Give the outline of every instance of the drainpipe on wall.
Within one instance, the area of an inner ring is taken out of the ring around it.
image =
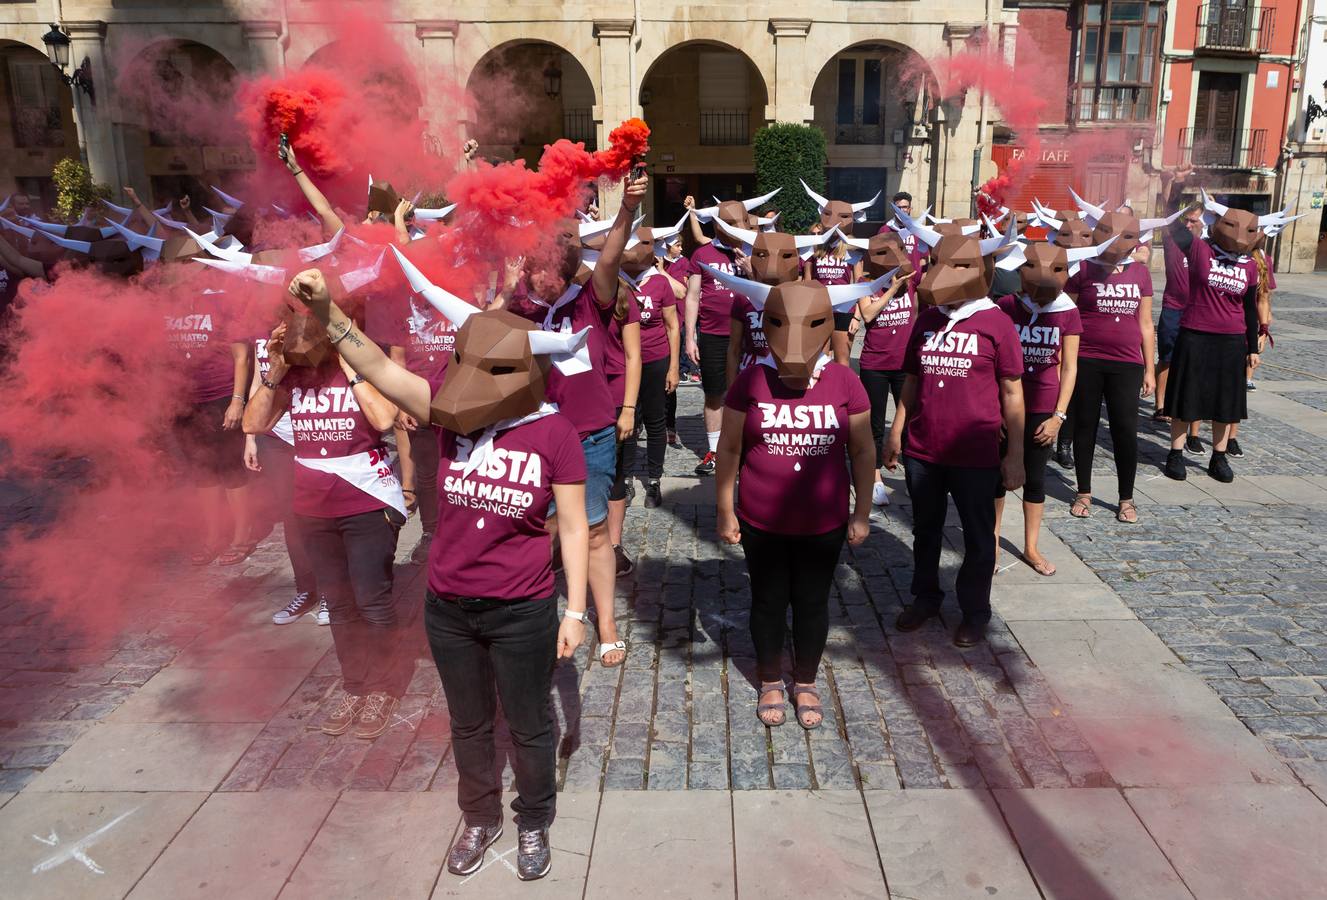
[[[977,142],[974,149],[973,158],[970,205],[970,216],[977,217],[976,193],[980,185],[980,168],[987,128],[987,92],[983,86],[980,97]],[[991,52],[992,33],[994,24],[992,0],[985,0],[985,52]]]

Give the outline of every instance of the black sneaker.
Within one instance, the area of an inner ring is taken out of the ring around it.
[[[1226,453],[1228,457],[1238,458],[1242,458],[1244,454],[1236,438],[1232,438],[1228,440]]]
[[[1205,451],[1201,440],[1199,437],[1191,435],[1186,438],[1185,445],[1185,449],[1189,454],[1200,455]]]
[[[667,445],[674,449],[682,449],[683,446],[675,430],[669,430],[667,433]]]
[[[1208,472],[1209,476],[1218,481],[1224,483],[1231,483],[1234,479],[1234,474],[1226,458],[1226,453],[1214,451],[1208,466]]]
[[[627,506],[631,506],[636,495],[636,489],[633,481],[628,480],[625,487],[625,494],[624,501]]]
[[[708,476],[715,474],[716,464],[716,455],[714,451],[708,451],[694,470],[695,474],[701,476]]]
[[[518,843],[517,873],[520,880],[527,881],[536,880],[547,875],[551,869],[551,851],[547,828],[519,830]]]
[[[1066,469],[1072,469],[1074,464],[1071,440],[1061,439],[1057,441],[1055,453],[1055,460],[1057,464]]]
[[[493,826],[472,826],[464,828],[448,853],[447,867],[450,872],[457,875],[468,875],[474,873],[481,866],[486,850],[500,838],[503,829],[500,823]]]
[[[1172,449],[1168,453],[1163,472],[1166,476],[1174,480],[1183,481],[1187,479],[1187,475],[1185,467],[1183,451],[1178,449]]]
[[[1256,384],[1252,380],[1248,380],[1246,383],[1246,391],[1253,392],[1257,390]]]
[[[616,562],[616,567],[615,572],[618,577],[623,577],[629,575],[634,569],[634,563],[620,545],[614,545],[613,549]]]
[[[422,565],[427,563],[432,539],[432,533],[428,532],[423,532],[419,540],[411,551],[409,558],[410,563],[416,565]]]
[[[656,479],[647,482],[646,486],[644,504],[645,508],[659,508],[662,504],[662,497],[660,481]]]
[[[900,612],[895,621],[895,627],[902,632],[909,632],[917,630],[929,619],[938,614],[938,608],[914,604],[907,606]]]

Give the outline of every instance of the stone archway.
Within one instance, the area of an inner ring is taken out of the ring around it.
[[[65,157],[79,158],[79,143],[73,115],[73,99],[71,91],[42,52],[22,43],[0,40],[0,91],[3,95],[0,111],[5,123],[0,129],[0,197],[8,196],[12,190],[32,195],[37,209],[49,210],[54,204],[54,192],[51,182],[51,171],[56,162]]]

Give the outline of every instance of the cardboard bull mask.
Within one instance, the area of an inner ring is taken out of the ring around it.
[[[919,240],[931,247],[933,260],[917,289],[918,298],[925,305],[949,306],[985,297],[989,291],[994,274],[992,259],[993,254],[1014,244],[1016,239],[1016,225],[1011,221],[1008,230],[1001,236],[983,239],[973,235],[958,234],[942,235],[938,230],[922,225],[895,206],[895,214],[898,221]]]
[[[753,215],[752,211],[771,200],[781,189],[746,200],[738,201],[721,201],[715,198],[715,206],[693,209],[696,217],[703,222],[713,222],[717,220],[735,227],[752,230],[763,227],[772,226],[778,215],[766,217]]]
[[[283,343],[283,358],[288,365],[315,368],[319,367],[331,356],[333,349],[324,326],[310,314],[304,311],[287,307],[281,318],[287,326]],[[329,289],[333,281],[329,280]]]
[[[880,191],[868,201],[854,203],[846,201],[831,200],[813,191],[804,180],[800,180],[805,192],[817,204],[822,230],[827,231],[837,226],[844,235],[851,235],[854,223],[866,219],[865,211],[875,204],[880,196]]]
[[[895,269],[899,277],[910,277],[914,272],[913,263],[901,236],[897,232],[887,231],[872,236],[867,243],[865,258],[867,273],[874,278]]]
[[[772,286],[730,275],[702,263],[706,272],[732,290],[746,296],[757,309],[763,311],[763,329],[780,378],[792,381],[806,381],[814,375],[816,365],[834,330],[834,312],[848,312],[860,300],[882,291],[894,275],[891,271],[875,281],[825,287],[818,282],[792,281]]]
[[[391,249],[412,289],[430,303],[441,315],[458,326],[454,354],[443,384],[430,403],[430,423],[462,435],[474,433],[504,420],[518,419],[538,410],[545,399],[545,387],[550,363],[568,376],[591,370],[586,346],[589,328],[573,334],[540,331],[530,321],[505,310],[483,311],[431,283],[395,246]]]
[[[1279,233],[1285,226],[1300,216],[1287,216],[1290,207],[1280,211],[1260,216],[1248,211],[1231,208],[1216,202],[1203,190],[1201,195],[1204,211],[1203,216],[1211,242],[1231,256],[1245,256],[1261,245],[1265,235]]]
[[[795,280],[799,273],[800,256],[794,235],[775,232],[762,232],[756,238],[751,248],[750,261],[754,280],[765,284],[774,285]]]
[[[1082,248],[1067,249],[1050,242],[1017,243],[995,264],[996,269],[1019,272],[1023,294],[1040,304],[1050,303],[1060,296],[1068,279],[1077,271],[1081,261],[1099,256],[1112,245],[1114,238],[1102,245],[1092,245]]]
[[[1128,261],[1139,244],[1149,244],[1154,228],[1167,226],[1180,216],[1180,210],[1166,218],[1138,218],[1130,212],[1108,212],[1105,208],[1087,203],[1070,188],[1070,193],[1081,212],[1083,221],[1093,228],[1092,242],[1100,245],[1115,237],[1109,248],[1100,254],[1102,264],[1116,266]]]
[[[400,196],[390,183],[381,181],[374,181],[370,175],[368,193],[366,217],[370,217],[376,213],[391,221],[401,200]]]

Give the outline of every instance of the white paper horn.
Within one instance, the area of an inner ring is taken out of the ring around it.
[[[138,233],[124,226],[111,223],[114,230],[125,239],[131,249],[142,249],[155,256],[159,254],[164,245],[165,240]]]
[[[204,257],[193,257],[194,261],[230,274],[260,283],[271,285],[282,285],[286,283],[287,277],[286,269],[280,267],[249,263],[226,259],[215,259]]]
[[[197,234],[187,227],[183,228],[189,236],[211,255],[218,258],[245,265],[252,264],[253,260],[252,254],[221,246],[215,243],[207,236]]]
[[[895,267],[871,282],[859,282],[850,284],[827,286],[832,307],[838,312],[845,312],[852,308],[858,301],[866,297],[873,296],[886,288],[892,280],[897,271]]]
[[[528,338],[532,353],[536,355],[548,355],[552,363],[564,375],[568,376],[590,372],[592,368],[587,341],[591,328],[587,327],[577,332],[555,332],[535,330],[528,332]]]
[[[426,300],[440,313],[459,328],[470,316],[480,311],[477,307],[441,288],[435,285],[407,258],[393,244],[390,248],[412,289]]]
[[[982,256],[989,255],[1003,248],[1016,243],[1017,237],[1016,219],[1011,218],[1006,232],[1002,235],[991,238],[979,240]]]
[[[36,229],[26,228],[6,218],[0,217],[0,226],[21,235],[30,240],[36,233]]]
[[[921,224],[902,211],[898,207],[891,204],[896,218],[903,226],[907,230],[930,247],[934,248],[942,239],[942,235],[938,232]]]
[[[425,221],[438,221],[443,219],[456,208],[456,204],[451,204],[441,208],[417,208],[413,210],[414,217],[418,220]]]
[[[91,252],[91,242],[67,239],[59,235],[47,232],[41,232],[45,238],[61,247],[71,251],[87,254]]]
[[[212,190],[224,203],[232,208],[237,210],[245,205],[243,200],[236,197],[225,192],[216,185],[212,185]]]
[[[757,309],[763,309],[767,297],[773,287],[761,283],[747,280],[738,276],[729,274],[702,262],[700,265],[706,272],[728,288],[747,297]]]
[[[875,205],[881,196],[881,192],[877,190],[877,194],[870,200],[851,204],[851,207],[854,213],[860,213]]]
[[[52,234],[62,236],[67,233],[68,226],[61,224],[46,222],[35,217],[19,215],[20,220],[47,234]]]
[[[1088,221],[1091,226],[1095,227],[1096,223],[1106,214],[1106,210],[1100,206],[1095,206],[1082,199],[1071,187],[1069,191],[1073,200],[1080,210],[1084,219]]]
[[[303,262],[312,262],[327,256],[335,252],[344,234],[344,227],[338,229],[331,239],[323,243],[302,248],[297,251],[299,259]]]
[[[798,178],[808,196],[816,203],[819,211],[823,212],[824,208],[829,204],[829,199],[817,193],[810,188],[803,179]]]
[[[1101,244],[1082,248],[1068,249],[1066,251],[1067,258],[1070,263],[1077,263],[1087,259],[1096,258],[1117,240],[1118,236],[1117,234]]]
[[[380,278],[382,264],[386,250],[380,251],[373,265],[352,270],[339,276],[343,287],[347,293],[352,293],[362,287]]]

